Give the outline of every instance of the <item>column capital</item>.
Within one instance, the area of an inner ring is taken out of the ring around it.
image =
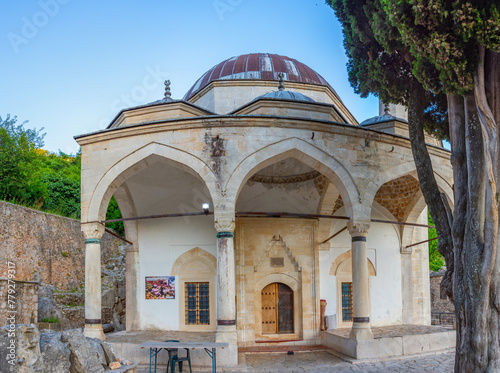
[[[84,236],[86,241],[89,240],[100,240],[103,235],[105,231],[105,227],[103,224],[99,223],[82,223],[81,226],[81,230]]]
[[[368,222],[353,222],[351,219],[347,224],[347,228],[352,237],[357,236],[365,237],[367,236],[369,228],[370,228],[370,223]]]
[[[215,219],[215,227],[218,233],[221,232],[234,232],[235,228],[235,219],[234,215],[224,215],[220,216],[216,216]]]

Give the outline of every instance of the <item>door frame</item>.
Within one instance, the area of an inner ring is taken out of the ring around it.
[[[261,294],[261,302],[262,302],[263,294],[262,294],[267,287],[273,285],[274,289],[274,295],[273,299],[274,305],[273,310],[274,308],[274,318],[275,322],[274,329],[274,333],[266,333],[262,332],[263,335],[276,334],[282,335],[287,334],[289,335],[295,333],[295,323],[294,298],[295,298],[293,290],[287,285],[279,282],[275,282],[267,285],[262,289]],[[280,285],[287,287],[291,291],[292,299],[292,303],[291,305],[293,310],[292,319],[293,330],[288,332],[279,332],[280,324],[279,322],[280,318],[280,309],[279,305],[280,293],[279,288],[280,290]],[[262,303],[261,304],[261,318],[264,313],[262,309]]]
[[[256,281],[254,288],[254,313],[255,319],[254,328],[256,341],[261,340],[296,340],[302,338],[302,299],[301,284],[294,278],[286,274],[269,274]],[[262,311],[261,296],[263,288],[272,283],[282,283],[288,286],[293,291],[294,309],[294,333],[278,334],[262,334]]]

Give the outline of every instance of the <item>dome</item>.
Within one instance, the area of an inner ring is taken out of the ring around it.
[[[278,80],[278,73],[284,73],[284,80],[294,82],[314,84],[328,86],[334,92],[335,92],[324,78],[315,71],[306,65],[294,59],[288,57],[275,54],[263,53],[252,53],[229,58],[213,67],[200,77],[192,87],[188,91],[183,99],[188,100],[213,81],[232,79],[237,80],[241,79],[250,80]]]
[[[275,91],[267,93],[261,96],[257,97],[257,99],[264,98],[276,99],[295,100],[299,101],[312,102],[312,103],[316,102],[316,101],[309,97],[300,93],[296,92],[289,91],[283,90],[278,90],[280,91]]]
[[[365,126],[380,123],[391,121],[398,121],[406,123],[409,123],[405,119],[393,116],[394,115],[390,114],[389,107],[386,105],[384,112],[384,115],[372,117],[360,123],[360,126]]]

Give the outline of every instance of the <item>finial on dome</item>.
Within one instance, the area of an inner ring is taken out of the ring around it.
[[[170,80],[166,80],[164,83],[165,87],[165,90],[164,99],[168,100],[172,100],[171,96],[170,85],[171,84]]]
[[[386,115],[390,115],[389,103],[388,105],[386,102],[384,109],[384,114]]]
[[[279,88],[278,86],[279,91],[283,91],[285,90],[284,81],[284,73],[280,72],[279,74],[278,72],[279,82]]]

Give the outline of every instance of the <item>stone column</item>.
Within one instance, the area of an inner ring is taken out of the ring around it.
[[[129,331],[140,330],[139,302],[138,289],[138,278],[139,256],[139,251],[136,244],[126,246],[126,320],[126,330]]]
[[[83,223],[81,229],[85,238],[85,324],[84,335],[88,337],[97,338],[105,341],[105,336],[102,329],[101,308],[101,238],[104,233],[105,229],[104,225],[97,223]]]
[[[402,284],[402,292],[403,320],[403,324],[413,324],[413,298],[412,275],[413,270],[412,267],[412,248],[407,248],[403,245],[400,250],[401,256]]]
[[[369,223],[359,223],[350,221],[347,226],[352,238],[352,269],[353,291],[353,326],[351,331],[350,338],[358,340],[367,339],[373,339],[373,336],[370,325],[370,310],[369,287],[369,276],[367,262],[367,247],[366,238],[369,227]]]
[[[236,289],[234,239],[234,230],[235,226],[234,213],[222,216],[216,216],[215,223],[215,227],[217,231],[217,301],[216,316],[217,320],[216,333],[216,342],[229,342],[229,348],[222,350],[220,355],[218,351],[218,361],[225,366],[238,364],[237,351],[236,316]]]

